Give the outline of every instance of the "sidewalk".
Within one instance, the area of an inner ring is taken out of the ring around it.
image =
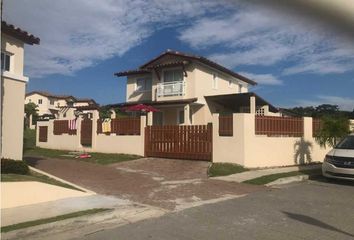
[[[230,175],[226,176],[214,177],[212,178],[215,179],[232,182],[242,182],[256,178],[268,175],[282,173],[297,171],[302,170],[310,170],[322,168],[320,164],[313,164],[315,165],[301,166],[286,167],[276,168],[272,168],[256,170],[252,170],[240,173]]]
[[[2,209],[1,212],[2,226],[5,226],[14,224],[24,222],[52,217],[74,212],[96,208],[111,208],[120,205],[126,204],[126,201],[112,197],[105,196],[101,195],[88,195],[90,196],[85,196],[69,198],[62,199],[34,204],[16,207]]]

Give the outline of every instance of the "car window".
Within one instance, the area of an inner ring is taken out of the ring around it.
[[[354,136],[348,136],[342,140],[336,147],[338,149],[354,149]]]

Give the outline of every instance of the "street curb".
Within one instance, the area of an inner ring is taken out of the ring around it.
[[[264,185],[269,187],[273,186],[280,185],[291,183],[294,182],[298,182],[302,181],[307,180],[309,179],[309,175],[297,175],[299,176],[294,176],[282,178],[276,180],[267,184]]]
[[[60,178],[48,173],[43,171],[30,166],[29,165],[30,170],[34,171],[41,174],[45,175],[58,181],[65,183],[74,187],[84,192],[91,194],[98,194],[92,191],[77,185],[73,183]]]

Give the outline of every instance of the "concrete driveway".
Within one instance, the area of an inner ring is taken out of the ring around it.
[[[221,180],[208,179],[206,173],[210,162],[148,158],[141,159],[104,166],[71,159],[51,159],[29,158],[27,160],[30,165],[100,194],[110,195],[135,202],[149,205],[168,210],[179,210],[191,207],[233,198],[257,191],[266,190],[265,187],[221,181]]]

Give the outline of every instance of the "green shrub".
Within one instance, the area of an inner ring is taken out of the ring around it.
[[[229,163],[213,163],[209,169],[208,170],[208,176],[210,177],[221,176],[232,175],[230,174],[240,173],[246,171],[248,171],[248,169],[240,165]]]
[[[10,174],[8,173],[16,174],[27,175],[29,172],[29,168],[26,163],[22,161],[18,161],[9,159],[1,159],[1,173],[4,174]]]

